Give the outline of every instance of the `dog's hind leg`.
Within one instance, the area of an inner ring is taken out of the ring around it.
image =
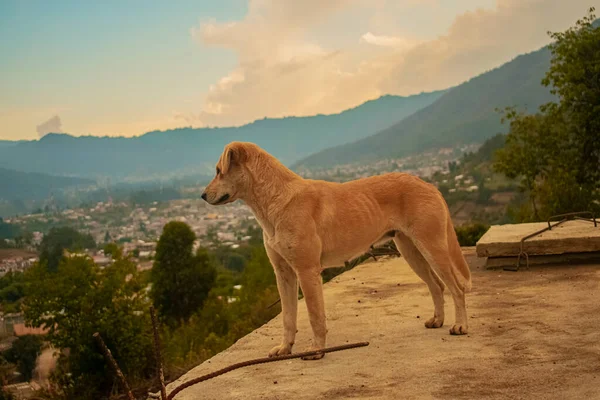
[[[427,285],[433,298],[434,308],[434,316],[425,322],[426,328],[438,328],[442,326],[444,322],[444,285],[440,279],[432,269],[427,261],[415,246],[410,238],[401,232],[397,232],[394,238],[395,243],[402,256],[413,270]]]
[[[452,296],[455,307],[455,324],[450,330],[451,334],[458,335],[467,334],[468,330],[465,294],[471,283],[460,272],[455,265],[448,244],[448,233],[446,230],[446,222],[436,220],[426,228],[413,233],[412,241],[422,255],[427,261],[433,270],[448,288]],[[439,226],[434,226],[442,223],[445,225]]]

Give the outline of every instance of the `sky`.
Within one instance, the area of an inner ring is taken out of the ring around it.
[[[516,55],[537,49],[549,43],[548,30],[561,31],[573,25],[592,5],[600,9],[600,0],[212,0],[180,0],[171,2],[154,0],[84,1],[0,0],[0,140],[38,139],[49,132],[65,132],[73,135],[116,136],[137,136],[149,131],[180,127],[237,126],[262,118],[336,113],[385,94],[408,95],[451,87],[513,59]]]

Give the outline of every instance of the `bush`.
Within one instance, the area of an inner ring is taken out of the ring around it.
[[[489,225],[484,224],[480,223],[474,223],[470,224],[466,224],[455,228],[455,230],[460,246],[475,246],[477,242],[485,233],[489,229]]]

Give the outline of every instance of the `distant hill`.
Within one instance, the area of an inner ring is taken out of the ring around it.
[[[547,47],[518,57],[500,67],[480,75],[460,85],[449,90],[433,103],[390,127],[376,134],[349,144],[327,149],[303,159],[294,166],[315,167],[326,167],[338,164],[371,161],[381,158],[399,157],[429,149],[468,143],[480,143],[498,133],[505,133],[508,127],[501,124],[499,113],[494,109],[513,106],[533,112],[542,104],[554,100],[549,90],[541,85],[541,81],[550,64],[550,53]]]
[[[119,180],[144,180],[167,179],[214,173],[214,166],[226,143],[234,140],[253,141],[288,164],[326,148],[354,141],[370,135],[388,127],[437,100],[444,92],[439,91],[406,97],[384,96],[338,114],[258,120],[240,127],[195,129],[189,128],[150,132],[140,137],[130,138],[92,137],[75,137],[65,134],[49,134],[39,140],[20,143],[11,147],[0,146],[0,167],[30,172],[42,172],[58,175],[89,177],[109,177]]]
[[[78,186],[87,186],[95,184],[89,179],[63,177],[58,177],[40,173],[28,173],[11,170],[0,167],[0,201],[27,200],[38,200],[47,198],[51,192],[57,192],[61,190]]]
[[[0,140],[0,147],[7,147],[14,146],[23,141],[14,141],[4,140]]]

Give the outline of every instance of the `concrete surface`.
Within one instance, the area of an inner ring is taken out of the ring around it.
[[[524,248],[529,255],[541,255],[588,252],[600,251],[600,226],[596,227],[590,222],[578,220],[571,220],[533,237],[525,241]],[[491,257],[514,256],[518,255],[520,251],[520,242],[523,237],[547,227],[547,223],[527,223],[521,224],[493,225],[477,242],[477,254],[481,257]]]
[[[450,295],[446,292],[446,322],[442,329],[425,329],[422,323],[433,314],[432,302],[426,287],[400,257],[361,265],[325,284],[325,297],[329,331],[328,346],[369,340],[371,346],[328,354],[322,360],[314,361],[291,360],[243,368],[188,388],[177,395],[176,400],[227,399],[509,399],[600,399],[600,266],[535,267],[526,272],[485,271],[484,260],[476,258],[474,248],[465,251],[473,272],[473,290],[467,297],[470,333],[465,336],[450,336],[448,330],[455,319]],[[238,362],[266,356],[270,348],[280,340],[281,315],[240,340],[230,348],[195,368],[168,387]],[[305,304],[299,304],[299,330],[295,352],[305,350],[309,345],[310,331]]]

